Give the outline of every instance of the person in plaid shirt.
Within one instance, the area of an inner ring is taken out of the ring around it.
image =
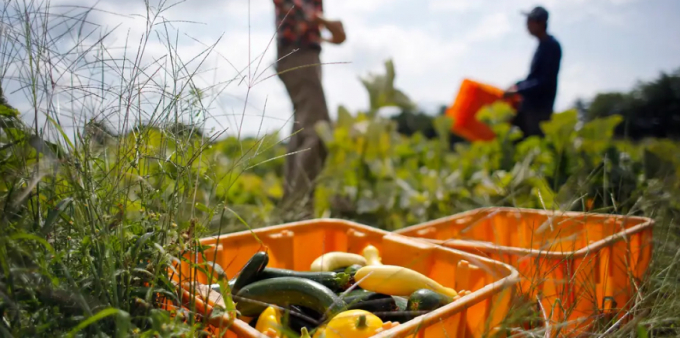
[[[315,130],[315,125],[322,121],[330,121],[321,78],[320,54],[322,41],[337,44],[343,43],[346,37],[342,23],[336,20],[328,20],[323,15],[323,0],[274,0],[276,17],[278,59],[276,69],[293,103],[294,113],[293,131],[288,144],[288,154],[284,168],[284,191],[282,210],[294,213],[292,220],[313,216],[314,206],[313,197],[316,179],[323,167],[327,152],[324,145]],[[324,39],[321,35],[321,28],[328,29],[332,38]]]

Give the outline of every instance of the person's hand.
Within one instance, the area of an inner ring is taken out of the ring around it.
[[[335,44],[341,44],[346,40],[346,36],[342,22],[338,20],[326,20],[322,15],[317,15],[316,17],[319,23],[322,25],[331,33],[332,37],[329,39],[324,39],[324,41],[329,42]]]
[[[506,90],[503,95],[503,98],[506,99],[516,95],[517,93],[517,87],[518,86],[514,85],[513,86]]]

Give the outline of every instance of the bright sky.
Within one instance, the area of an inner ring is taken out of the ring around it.
[[[397,74],[396,85],[415,101],[428,109],[452,102],[462,79],[468,77],[504,88],[525,76],[537,42],[526,32],[522,10],[527,10],[538,4],[545,6],[551,15],[549,31],[562,43],[563,57],[556,110],[568,109],[577,97],[589,98],[598,92],[629,89],[639,80],[650,80],[661,72],[680,68],[680,0],[544,0],[540,2],[524,0],[336,0],[324,2],[326,16],[343,20],[348,37],[346,43],[339,46],[324,46],[322,62],[352,62],[347,64],[325,66],[323,80],[331,116],[336,116],[338,105],[344,105],[353,111],[367,107],[368,97],[357,77],[373,71],[382,71],[384,61],[391,57],[394,61]],[[275,31],[273,0],[250,0],[250,37],[248,30],[248,0],[190,0],[179,4],[164,14],[168,19],[200,22],[175,24],[179,31],[210,45],[223,35],[215,50],[223,56],[212,55],[198,84],[207,85],[233,77],[236,73],[226,60],[238,68],[247,66],[249,44],[252,59],[265,50]],[[280,79],[272,77],[254,87],[249,94],[247,115],[261,115],[266,102],[263,131],[281,129],[284,136],[290,133],[291,124],[284,122],[292,114],[292,107]],[[228,128],[233,135],[238,128],[246,94],[246,83],[228,85],[212,105],[214,119],[207,124],[217,128]],[[96,21],[109,29],[120,23],[110,43],[121,46],[130,28],[132,42],[136,42],[145,24],[142,18],[126,19],[116,16],[99,14]],[[142,1],[124,0],[100,0],[98,7],[123,14],[144,14]],[[205,48],[195,40],[180,36],[179,51],[188,58],[201,52]],[[255,134],[260,127],[261,117],[251,117],[244,119],[242,133]],[[275,49],[273,44],[265,54],[260,70],[275,60]],[[164,53],[159,43],[153,42],[148,49],[148,53]],[[52,3],[74,3],[66,0],[53,0]],[[264,75],[273,74],[270,67]]]

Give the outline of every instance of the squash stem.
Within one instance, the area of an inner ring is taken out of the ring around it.
[[[358,329],[363,329],[367,327],[366,315],[360,315],[358,319],[357,326]]]

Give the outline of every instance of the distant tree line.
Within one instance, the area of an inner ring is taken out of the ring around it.
[[[418,132],[422,134],[425,137],[429,139],[433,138],[437,136],[433,122],[434,116],[425,112],[411,109],[404,109],[399,114],[391,116],[391,119],[397,123],[397,132],[406,136],[411,136]],[[440,109],[439,114],[444,114],[446,107],[442,106]]]
[[[425,138],[430,139],[437,137],[437,133],[434,126],[434,118],[439,115],[444,115],[448,106],[442,105],[436,115],[427,113],[420,110],[406,109],[402,110],[399,114],[391,116],[391,120],[395,121],[397,125],[397,131],[401,134],[410,137],[417,133],[422,134]],[[449,138],[451,146],[452,145],[458,142],[464,142],[466,140],[452,133]]]
[[[589,121],[596,118],[610,116],[616,114],[623,116],[623,121],[615,130],[617,136],[638,140],[647,137],[680,139],[680,68],[670,73],[661,73],[659,77],[649,82],[639,82],[634,89],[626,93],[617,92],[603,93],[597,95],[589,102],[578,101],[576,106],[579,110],[584,121]]]

